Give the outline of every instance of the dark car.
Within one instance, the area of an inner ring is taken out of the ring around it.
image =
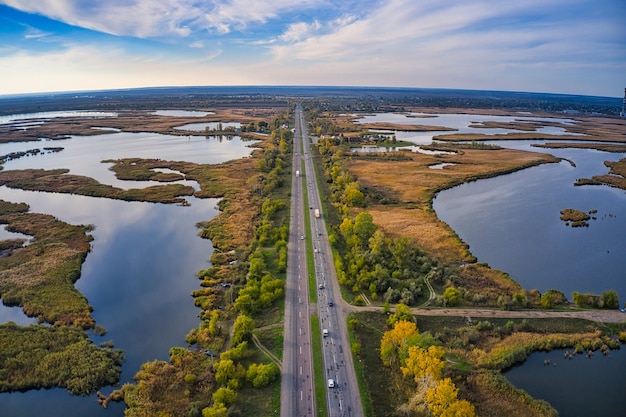
[[[334,304],[332,300],[329,300],[328,302],[328,306],[332,307]]]

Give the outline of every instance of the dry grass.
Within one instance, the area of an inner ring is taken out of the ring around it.
[[[396,161],[380,158],[353,158],[349,163],[349,171],[356,175],[363,185],[380,191],[399,203],[395,206],[379,205],[368,207],[368,211],[373,215],[375,223],[382,227],[386,233],[395,236],[403,235],[414,239],[430,256],[434,256],[447,263],[462,263],[468,261],[469,255],[467,248],[448,225],[438,219],[432,208],[432,200],[438,191],[472,180],[498,175],[538,164],[559,161],[548,155],[507,149],[493,150],[459,150],[457,154],[438,157],[428,155],[407,153],[408,159]],[[456,164],[441,170],[433,170],[428,166],[443,162]]]

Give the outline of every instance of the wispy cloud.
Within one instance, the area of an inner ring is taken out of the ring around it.
[[[511,2],[496,0],[458,0],[450,2],[434,0],[110,0],[99,2],[88,0],[0,0],[0,4],[43,17],[11,34],[10,41],[0,42],[1,68],[18,66],[18,61],[33,62],[44,52],[57,54],[57,59],[70,59],[73,54],[84,55],[83,62],[68,63],[65,71],[89,68],[88,49],[80,53],[76,43],[103,44],[99,49],[111,55],[108,73],[100,72],[101,78],[135,79],[131,70],[127,78],[118,70],[125,60],[117,60],[116,47],[129,58],[128,65],[135,69],[151,61],[150,73],[166,67],[154,85],[201,83],[209,73],[208,84],[220,84],[224,80],[256,84],[291,84],[430,86],[435,87],[514,89],[537,91],[587,92],[621,90],[626,82],[626,3],[622,0],[530,0]],[[18,17],[27,21],[34,16],[21,13]]]
[[[184,37],[194,32],[208,29],[223,33],[227,33],[234,29],[241,30],[251,23],[261,24],[280,17],[281,13],[291,10],[305,10],[326,5],[325,0],[152,0],[110,0],[99,2],[80,0],[41,0],[25,2],[21,0],[1,0],[0,3],[26,12],[38,14],[80,27],[120,36],[132,36],[142,38],[172,35]]]

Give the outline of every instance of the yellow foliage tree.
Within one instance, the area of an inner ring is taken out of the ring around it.
[[[381,340],[381,346],[380,350],[381,358],[386,366],[389,366],[394,363],[398,358],[398,352],[404,345],[407,339],[417,334],[418,332],[415,323],[402,320],[395,323],[393,329],[385,332]]]
[[[427,350],[417,346],[411,346],[408,350],[408,356],[406,360],[406,366],[400,368],[404,376],[413,376],[417,383],[419,378],[429,375],[433,377],[436,380],[441,379],[441,373],[446,363],[442,359],[444,352],[443,348],[439,346],[430,346]]]
[[[443,379],[434,387],[427,389],[425,399],[433,417],[475,417],[475,412],[474,408],[470,403],[465,400],[460,400],[457,398],[458,394],[458,390],[450,378]]]

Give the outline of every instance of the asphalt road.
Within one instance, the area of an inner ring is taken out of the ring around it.
[[[310,211],[309,233],[312,238],[315,273],[318,301],[316,306],[320,324],[320,335],[325,328],[328,332],[328,337],[322,337],[322,353],[324,364],[324,375],[328,416],[333,417],[362,416],[363,412],[351,354],[346,319],[349,306],[343,301],[337,280],[323,214],[317,219],[314,214],[316,209],[321,211],[321,202],[309,147],[310,141],[306,131],[306,125],[302,110],[298,104],[296,108],[296,134],[293,142],[304,142],[304,146],[294,146],[294,170],[298,169],[304,160],[304,168],[303,172],[308,194],[309,207],[303,207]],[[334,382],[334,387],[329,387],[328,382],[331,378]],[[299,205],[303,203],[292,201],[293,205]],[[301,262],[307,262],[304,257]]]
[[[301,177],[294,177],[292,184],[292,191],[290,218],[290,234],[288,244],[288,259],[285,289],[284,338],[281,383],[281,417],[292,417],[311,416],[315,415],[315,402],[311,344],[310,317],[310,308],[308,290],[308,277],[306,253],[306,240],[302,239],[305,234],[303,183]],[[301,140],[302,136],[301,121],[297,116],[296,121],[296,132],[294,138],[294,149],[293,172],[300,170],[301,160]]]

